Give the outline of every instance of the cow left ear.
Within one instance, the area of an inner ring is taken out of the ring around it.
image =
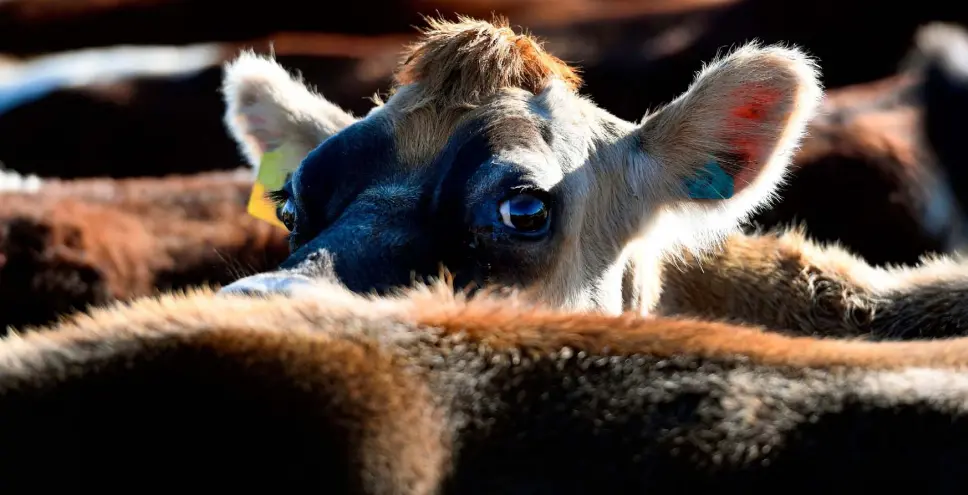
[[[238,144],[250,166],[258,167],[264,153],[285,145],[299,160],[327,138],[352,124],[358,119],[310,89],[300,80],[294,77],[273,59],[245,51],[224,67],[222,90],[226,106],[224,122],[230,134]]]
[[[711,224],[719,228],[733,226],[772,197],[783,178],[810,120],[816,112],[823,94],[815,63],[799,50],[777,46],[760,47],[750,43],[715,61],[702,70],[684,94],[645,120],[637,130],[633,162],[645,163],[637,169],[649,171],[638,178],[649,183],[638,185],[638,191],[651,190],[652,196],[679,213],[680,219],[695,221],[693,226],[699,229]]]

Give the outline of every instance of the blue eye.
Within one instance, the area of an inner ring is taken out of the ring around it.
[[[277,209],[277,216],[291,233],[294,230],[296,221],[296,212],[292,200],[286,200],[284,204]]]
[[[499,206],[499,212],[504,225],[522,232],[531,233],[539,232],[547,227],[550,219],[550,211],[546,202],[533,194],[521,193],[504,200]]]

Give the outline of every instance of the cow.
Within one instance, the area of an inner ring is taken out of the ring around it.
[[[504,23],[462,18],[454,22],[432,19],[421,41],[409,48],[389,98],[358,119],[313,92],[269,59],[245,52],[225,69],[226,124],[250,163],[255,164],[282,139],[304,159],[284,188],[273,193],[289,231],[292,254],[280,267],[287,286],[296,287],[325,255],[331,258],[338,276],[352,291],[385,293],[416,278],[438,275],[441,266],[454,273],[458,286],[491,284],[532,287],[553,305],[618,313],[634,304],[645,310],[655,302],[655,286],[646,280],[635,282],[633,294],[623,294],[623,277],[655,262],[677,244],[697,250],[716,243],[759,206],[769,201],[823,96],[815,63],[797,48],[746,44],[706,66],[686,93],[637,124],[618,119],[579,94],[580,77],[571,67],[547,52],[531,36],[517,34]],[[258,291],[275,273],[235,282],[225,290]]]
[[[208,97],[220,84],[222,63],[236,52],[235,47],[211,43],[179,47],[118,47],[77,50],[14,63],[0,70],[0,156],[5,167],[23,174],[63,178],[110,176],[160,176],[198,171],[197,161],[205,162],[206,171],[233,169],[239,166],[231,140],[225,139],[220,117],[221,103]]]
[[[0,193],[0,334],[13,327],[51,323],[70,312],[145,295],[197,285],[228,283],[242,275],[273,269],[289,254],[284,230],[251,217],[245,210],[252,183],[252,170],[245,170],[203,173],[198,175],[116,180],[107,179],[59,180],[7,174],[12,188]]]
[[[479,291],[467,299],[445,283],[381,297],[353,294],[332,282],[315,283],[312,297],[272,295],[264,299],[194,290],[113,305],[25,335],[13,334],[0,340],[0,487],[4,493],[55,490],[115,491],[148,484],[159,490],[183,489],[364,494],[621,493],[771,494],[780,492],[839,493],[897,490],[921,493],[961,493],[968,489],[968,475],[958,461],[968,455],[968,338],[931,342],[870,342],[785,336],[755,328],[692,320],[570,312],[533,303],[530,299]]]
[[[399,85],[390,99],[360,119],[343,112],[270,59],[244,53],[225,69],[226,124],[249,162],[257,165],[266,151],[285,144],[305,158],[279,197],[281,216],[291,227],[292,254],[279,270],[244,278],[222,288],[227,292],[294,294],[311,287],[315,266],[333,262],[338,277],[353,291],[385,293],[444,266],[461,286],[527,286],[552,306],[617,314],[626,311],[665,316],[680,314],[757,325],[800,334],[902,339],[965,334],[968,329],[958,294],[967,279],[957,257],[931,257],[918,267],[873,267],[837,246],[811,242],[799,229],[745,236],[728,233],[755,205],[768,200],[821,96],[814,65],[798,51],[787,48],[744,46],[704,68],[688,92],[637,125],[618,120],[575,93],[577,75],[534,42],[499,25],[465,19],[455,23],[435,21],[422,43],[414,45],[397,75]],[[748,130],[764,131],[751,137],[770,143],[770,156],[738,169],[742,180],[736,195],[726,200],[689,199],[677,182],[710,158],[753,148],[712,148],[721,134]],[[730,100],[746,86],[788,92],[785,119],[752,127],[713,117],[733,118],[729,105],[759,104],[768,98]],[[721,131],[711,123],[730,123]]]

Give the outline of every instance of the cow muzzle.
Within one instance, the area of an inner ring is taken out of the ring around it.
[[[254,297],[266,297],[276,295],[280,295],[288,297],[300,297],[318,295],[322,293],[322,288],[310,278],[303,275],[284,273],[262,273],[243,278],[221,288],[218,295],[238,295]]]

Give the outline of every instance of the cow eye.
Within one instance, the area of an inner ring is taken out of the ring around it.
[[[504,225],[523,233],[539,233],[548,227],[550,219],[550,209],[546,200],[533,193],[519,193],[499,203],[499,212]]]
[[[277,216],[281,222],[285,225],[287,229],[291,232],[295,229],[296,219],[296,215],[295,208],[291,199],[284,202],[277,210]]]

